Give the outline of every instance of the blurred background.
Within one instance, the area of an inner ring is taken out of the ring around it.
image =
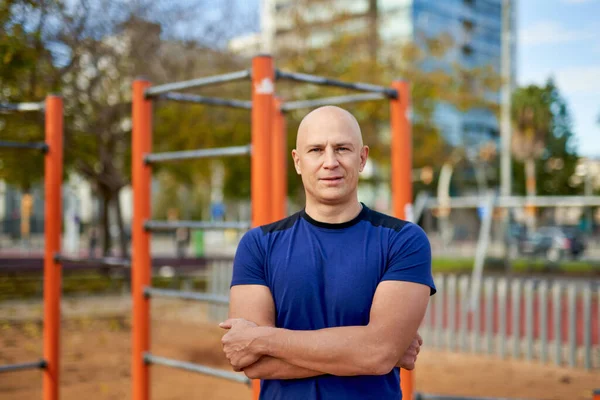
[[[572,264],[572,268],[589,271],[600,262],[599,212],[593,196],[600,190],[600,127],[596,77],[600,56],[593,18],[600,10],[596,1],[568,0],[542,1],[462,0],[445,1],[411,0],[309,0],[53,1],[4,0],[0,9],[2,62],[0,66],[0,102],[41,101],[49,91],[64,95],[66,122],[63,244],[66,252],[127,257],[132,210],[130,176],[130,91],[132,80],[143,75],[155,85],[248,68],[253,54],[272,53],[278,68],[388,86],[393,79],[409,80],[412,89],[413,171],[416,217],[430,235],[437,257],[474,258],[485,208],[483,198],[491,192],[498,196],[571,196],[566,204],[558,197],[542,205],[498,202],[491,222],[489,254],[509,270],[510,265],[548,267],[546,262],[589,260],[589,265]],[[152,213],[156,219],[248,220],[249,216],[249,160],[234,159],[225,165],[218,161],[201,161],[162,166],[156,170]],[[40,253],[44,226],[42,159],[0,149],[0,253]],[[163,151],[249,143],[249,115],[242,111],[198,105],[157,103],[154,122],[154,150]],[[360,200],[379,211],[390,212],[389,109],[378,101],[347,106],[359,118],[372,157],[361,181]],[[201,256],[207,250],[230,253],[240,235],[184,232],[177,237],[155,235],[154,252],[174,255],[178,247]],[[0,137],[4,140],[42,140],[43,116],[29,113],[0,114]],[[340,95],[342,90],[281,82],[276,89],[283,101]],[[203,90],[205,94],[249,100],[248,84],[236,83]],[[303,203],[299,178],[288,168],[289,212],[295,212]],[[307,110],[288,113],[288,148],[292,149],[297,125]],[[448,199],[467,196],[480,198],[450,203]]]
[[[131,166],[131,86],[134,79],[144,77],[155,85],[248,69],[255,54],[271,54],[280,70],[388,86],[395,78],[410,82],[413,149],[413,205],[410,218],[424,228],[431,240],[437,292],[421,329],[431,349],[487,353],[589,370],[600,368],[600,51],[599,0],[0,0],[0,103],[41,102],[49,92],[63,95],[65,111],[62,253],[81,258],[130,258],[132,211]],[[20,306],[41,299],[44,219],[43,158],[38,153],[0,148],[0,325],[39,319],[39,310]],[[152,218],[158,220],[246,221],[250,219],[250,159],[211,159],[159,165],[153,169]],[[174,233],[153,233],[154,286],[227,294],[233,253],[243,232],[177,229]],[[156,101],[153,112],[153,152],[246,145],[250,142],[250,113],[246,110]],[[581,377],[575,390],[560,392],[574,375],[542,371],[537,380],[510,387],[494,376],[493,364],[477,364],[472,373],[447,374],[457,364],[467,367],[467,360],[435,358],[428,368],[445,365],[436,377],[421,383],[432,385],[474,377],[472,382],[451,387],[425,386],[429,390],[482,395],[497,380],[495,395],[538,398],[591,398],[593,375]],[[121,318],[108,331],[126,335],[130,271],[91,264],[65,269],[63,291],[65,298],[78,300],[65,307],[66,316],[80,315],[76,305],[83,304],[87,314],[110,308]],[[391,214],[389,104],[369,101],[345,106],[357,117],[372,153],[359,183],[359,200],[377,210]],[[43,113],[0,113],[0,141],[44,141]],[[275,92],[284,102],[349,94],[344,90],[278,80]],[[206,96],[251,100],[249,82],[236,82],[200,90]],[[303,187],[288,163],[288,214],[303,208]],[[308,110],[286,112],[288,154],[293,148],[298,124]],[[23,349],[22,337],[36,338],[35,328],[24,326],[4,348]],[[214,322],[227,315],[224,306],[206,306],[207,320]],[[187,307],[178,316],[187,321],[198,311]],[[509,373],[518,378],[522,365],[512,366]],[[100,302],[83,303],[93,295],[104,296]],[[106,388],[106,398],[124,398]],[[10,349],[0,359],[11,361]],[[163,304],[170,316],[176,308]]]

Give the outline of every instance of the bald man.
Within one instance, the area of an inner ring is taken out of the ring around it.
[[[301,176],[306,195],[305,209],[273,224],[254,228],[244,235],[236,251],[230,296],[230,319],[220,324],[227,332],[222,339],[224,352],[235,371],[242,371],[251,379],[261,379],[261,400],[400,399],[399,367],[412,369],[421,344],[417,329],[425,313],[429,298],[436,291],[431,272],[431,249],[426,235],[417,225],[376,212],[359,202],[357,194],[359,175],[366,165],[369,149],[363,142],[359,125],[353,116],[341,108],[329,106],[313,110],[301,122],[292,156],[297,173]]]

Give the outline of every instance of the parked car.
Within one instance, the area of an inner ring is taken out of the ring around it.
[[[584,252],[586,247],[585,241],[582,234],[576,227],[564,226],[550,226],[540,228],[532,234],[527,235],[519,241],[519,253],[524,255],[535,256],[542,256],[552,262],[557,262],[567,256],[577,260]]]

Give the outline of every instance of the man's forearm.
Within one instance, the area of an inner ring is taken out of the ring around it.
[[[296,379],[313,377],[324,374],[321,372],[300,367],[289,363],[285,361],[268,356],[263,356],[259,361],[243,369],[243,371],[249,379]]]
[[[290,364],[311,370],[339,376],[370,375],[380,375],[389,372],[399,359],[405,349],[395,349],[391,347],[382,333],[369,326],[352,326],[344,327],[329,328],[313,331],[296,331],[277,328],[265,328],[254,344],[260,353],[266,355],[280,359]]]

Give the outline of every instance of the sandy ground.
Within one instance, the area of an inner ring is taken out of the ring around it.
[[[128,299],[88,299],[66,301],[63,306],[61,400],[118,400],[130,398],[130,322],[127,317]],[[432,351],[425,346],[419,358],[416,374],[418,391],[432,394],[533,399],[591,400],[593,388],[600,388],[600,371],[589,372],[490,357]],[[152,350],[154,354],[227,369],[228,365],[220,350],[220,338],[223,332],[207,321],[207,308],[202,305],[162,300],[153,300]],[[158,400],[201,399],[205,400],[250,399],[250,390],[245,385],[160,366],[152,366],[152,399]],[[33,361],[41,357],[41,336],[40,307],[14,303],[0,303],[0,364]],[[0,374],[0,400],[41,400],[41,371],[24,371]]]

